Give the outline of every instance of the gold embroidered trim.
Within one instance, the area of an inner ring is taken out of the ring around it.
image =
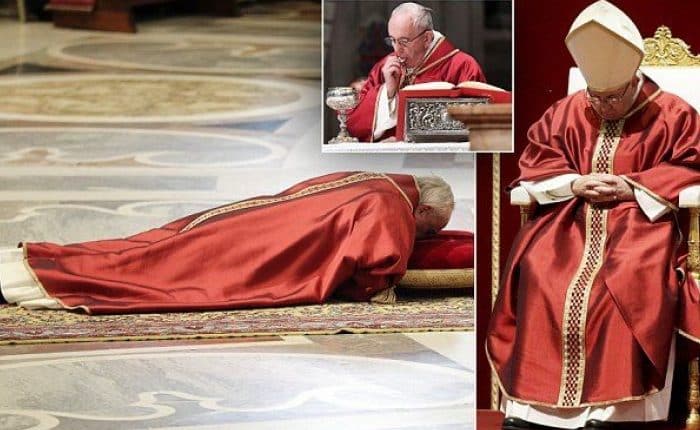
[[[459,52],[459,49],[455,49],[439,59],[420,69],[415,73],[415,77],[438,65],[455,55]]]
[[[586,235],[582,259],[576,272],[567,289],[562,328],[562,368],[559,397],[557,405],[561,407],[576,407],[580,405],[582,396],[586,362],[586,333],[587,309],[592,285],[602,265],[605,247],[608,210],[602,209],[586,204],[586,224],[585,229]],[[624,123],[624,119],[616,121],[602,121],[601,127],[592,162],[592,173],[613,173],[613,161]]]
[[[416,70],[420,69],[427,60],[438,48],[446,39],[443,35],[435,43],[432,48],[426,53],[421,62],[415,68]],[[418,74],[417,72],[416,75]]]
[[[501,186],[500,153],[495,153],[491,155],[492,159],[492,182],[491,195],[492,199],[491,214],[491,231],[492,235],[491,240],[491,310],[493,311],[498,295],[500,282],[500,232]],[[498,390],[500,382],[497,373],[493,369],[490,376],[491,384],[491,408],[497,410],[501,401],[501,397]],[[476,266],[478,252],[475,245],[475,253],[474,257]]]
[[[509,394],[505,389],[499,377],[487,347],[485,347],[487,360],[491,369],[495,382],[498,386],[502,394],[510,400],[516,401],[527,404],[552,408],[573,408],[590,407],[607,406],[623,402],[630,401],[641,400],[646,398],[659,392],[657,388],[652,389],[644,394],[640,395],[614,399],[597,402],[589,402],[581,403],[573,407],[563,407],[557,404],[523,399]]]
[[[356,174],[335,181],[310,186],[292,194],[278,197],[266,198],[237,202],[214,209],[204,213],[192,221],[179,232],[185,232],[213,217],[239,210],[248,209],[287,201],[315,194],[321,192],[364,181],[376,179],[387,179],[386,175],[374,173],[365,172]]]
[[[28,271],[30,275],[36,283],[45,297],[54,300],[65,309],[70,310],[82,309],[84,311],[88,314],[92,314],[90,310],[87,306],[81,305],[72,307],[67,305],[57,298],[50,295],[45,288],[34,270],[28,263],[28,250],[27,245],[23,243],[22,245],[23,249],[23,263],[25,267]]]

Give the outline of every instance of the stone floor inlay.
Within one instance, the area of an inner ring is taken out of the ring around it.
[[[82,39],[67,44],[54,46],[49,50],[49,54],[62,60],[119,69],[134,69],[173,72],[251,75],[277,75],[306,78],[320,78],[321,62],[321,51],[319,38],[284,39],[274,38],[211,37],[193,36],[175,37],[171,35],[139,35],[135,37],[117,37]]]
[[[65,74],[67,75],[33,76],[0,79],[0,91],[3,95],[3,102],[0,106],[0,119],[73,123],[136,123],[238,120],[255,118],[266,119],[318,105],[318,87],[283,81],[275,81],[247,78],[188,75],[122,74]]]
[[[0,165],[13,166],[76,166],[107,167],[113,166],[130,167],[167,167],[212,168],[254,166],[278,166],[288,152],[284,147],[260,137],[180,130],[166,130],[69,127],[9,127],[0,129]]]
[[[369,430],[413,428],[446,430],[458,425],[469,429],[473,424],[474,368],[457,364],[439,353],[440,349],[428,348],[401,335],[290,337],[313,340],[304,342],[253,342],[235,345],[172,346],[164,348],[137,348],[17,355],[0,359],[0,385],[12,388],[0,392],[0,421],[5,429],[49,429],[94,430],[146,428],[195,429],[331,429],[348,428]],[[473,333],[453,334],[458,341],[473,342]],[[429,337],[439,339],[439,332]]]

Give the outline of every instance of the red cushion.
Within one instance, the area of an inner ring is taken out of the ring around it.
[[[438,235],[416,241],[412,254],[409,260],[408,269],[460,269],[473,268],[474,264],[474,246],[473,233],[466,231],[441,231]]]

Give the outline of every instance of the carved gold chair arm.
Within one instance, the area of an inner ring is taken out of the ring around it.
[[[689,220],[690,224],[689,228],[688,245],[689,252],[687,264],[689,273],[694,279],[699,280],[700,262],[700,184],[686,188],[680,193],[679,200],[679,207],[688,209],[690,213]],[[700,429],[700,383],[699,360],[696,356],[689,365],[689,386],[688,401],[689,415],[686,421],[687,428],[694,429]]]

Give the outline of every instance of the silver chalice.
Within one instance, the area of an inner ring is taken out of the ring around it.
[[[328,89],[326,96],[326,104],[337,112],[338,119],[340,123],[340,133],[328,142],[331,143],[358,142],[357,138],[353,137],[348,133],[346,124],[348,111],[353,108],[356,107],[359,101],[357,91],[351,87],[332,87]]]

